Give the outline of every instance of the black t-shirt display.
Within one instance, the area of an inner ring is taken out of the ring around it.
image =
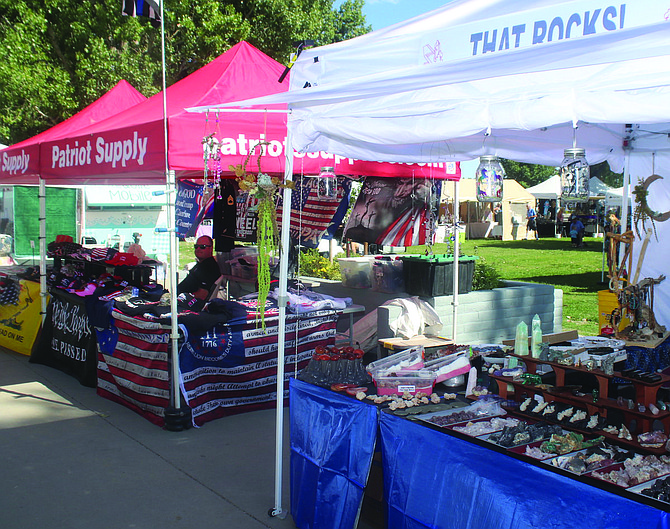
[[[223,181],[220,185],[220,191],[214,203],[213,226],[212,235],[215,241],[215,250],[218,252],[229,252],[235,245],[237,218],[236,191],[234,181]]]

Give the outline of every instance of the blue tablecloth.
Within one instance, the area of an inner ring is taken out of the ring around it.
[[[370,465],[376,435],[381,443],[388,527],[394,529],[437,528],[452,529],[523,529],[527,528],[614,529],[646,528],[663,529],[670,527],[669,513],[608,492],[532,464],[387,413],[379,413],[376,407],[297,380],[291,380],[291,513],[298,528],[343,529],[355,526]]]

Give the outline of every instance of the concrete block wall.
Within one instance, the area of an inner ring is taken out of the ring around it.
[[[544,334],[562,331],[563,291],[552,286],[510,281],[502,288],[472,292],[458,296],[458,306],[456,336],[456,341],[462,343],[498,343],[505,339],[514,339],[516,331],[516,327],[520,321],[525,321],[529,328],[534,315],[538,313],[542,322],[542,330]],[[439,335],[448,338],[452,338],[453,316],[452,296],[442,296],[430,298],[423,298],[433,306],[443,322],[443,327]],[[393,337],[389,324],[400,316],[400,307],[379,307],[378,312],[378,338]]]

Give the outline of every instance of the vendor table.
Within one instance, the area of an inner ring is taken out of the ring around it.
[[[61,289],[53,288],[51,292],[51,299],[47,307],[47,311],[42,330],[31,354],[30,361],[51,366],[70,374],[79,380],[83,386],[96,387],[96,366],[97,344],[95,331],[89,320],[89,311],[96,312],[92,305],[104,306],[104,303],[91,296],[83,297],[73,294]]]
[[[265,313],[265,329],[259,327],[252,312],[247,318],[209,327],[199,325],[195,314],[189,325],[179,324],[184,337],[179,354],[181,385],[185,401],[192,411],[193,425],[200,426],[211,420],[227,415],[274,407],[276,400],[276,380],[279,319],[276,310]],[[157,425],[164,426],[164,411],[170,402],[170,356],[168,350],[170,327],[139,317],[132,317],[115,310],[112,314],[118,336],[99,334],[100,350],[98,358],[98,394],[127,406]],[[287,315],[285,348],[286,381],[297,374],[309,361],[317,345],[329,345],[334,343],[336,322],[340,313],[332,310],[323,310],[300,315]]]
[[[540,527],[586,529],[666,528],[670,522],[668,513],[453,435],[379,410],[375,406],[297,380],[290,380],[291,448],[291,513],[298,528],[352,528],[356,525],[376,440],[381,444],[387,523],[388,528],[425,528],[491,529],[504,528],[527,529]]]
[[[352,347],[354,344],[354,337],[353,333],[354,321],[354,315],[357,313],[364,313],[366,308],[362,305],[355,304],[351,304],[342,310],[342,315],[349,315],[349,343]]]

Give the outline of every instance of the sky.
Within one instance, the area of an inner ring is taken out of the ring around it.
[[[375,30],[381,29],[390,25],[406,20],[435,9],[444,5],[450,0],[365,0],[365,4],[363,8],[363,13],[366,17],[366,22]],[[338,7],[344,0],[335,0],[334,7]]]
[[[381,29],[390,25],[395,24],[433,10],[447,4],[451,0],[365,0],[365,4],[363,8],[363,13],[366,17],[366,23],[372,26],[373,30]],[[461,170],[463,178],[473,178],[478,165],[478,160],[461,162]],[[344,0],[335,0],[333,5],[336,9]]]

